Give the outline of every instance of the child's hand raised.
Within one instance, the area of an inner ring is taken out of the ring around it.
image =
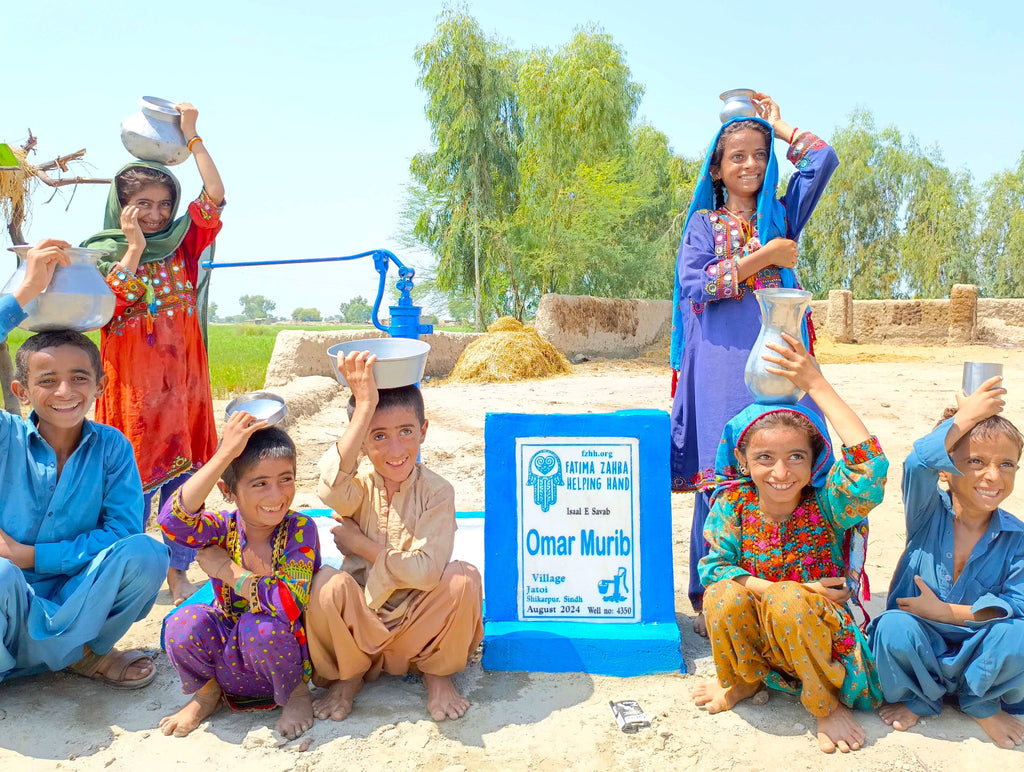
[[[346,356],[337,358],[337,368],[348,384],[354,398],[357,407],[364,405],[369,408],[375,408],[378,402],[379,397],[373,373],[373,366],[377,359],[376,355],[371,354],[367,351],[351,352]]]
[[[57,265],[70,265],[70,259],[65,250],[72,246],[68,242],[57,239],[43,239],[28,251],[26,259],[26,273],[20,285],[13,294],[22,308],[47,288]]]
[[[769,342],[765,346],[780,356],[763,355],[761,359],[775,366],[765,368],[768,372],[785,377],[803,391],[809,392],[812,386],[825,379],[817,363],[800,341],[787,333],[783,332],[782,337],[789,346],[785,347]]]
[[[198,110],[191,103],[183,102],[175,105],[181,116],[181,129],[187,141],[197,135],[196,126],[198,115]]]
[[[233,460],[241,454],[252,434],[268,425],[266,420],[257,419],[245,411],[239,411],[231,415],[225,425],[222,442],[217,452],[226,460]]]
[[[978,423],[1003,411],[1005,404],[1004,396],[1007,392],[1002,386],[1002,376],[995,376],[982,383],[976,391],[969,395],[962,391],[956,394],[958,416],[962,416],[964,422],[967,427],[972,427]]]

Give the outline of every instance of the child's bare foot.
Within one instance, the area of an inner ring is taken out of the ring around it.
[[[878,710],[879,715],[883,722],[888,725],[899,731],[907,731],[918,722],[919,716],[909,709],[905,704],[901,703],[890,704],[886,703],[881,706]]]
[[[826,753],[833,753],[837,748],[844,753],[859,749],[867,738],[865,732],[855,719],[851,711],[844,705],[840,703],[827,717],[817,718],[817,736],[821,750]]]
[[[696,634],[705,639],[709,637],[707,627],[706,619],[702,611],[698,613],[693,622],[693,629]]]
[[[291,740],[298,737],[312,726],[314,718],[312,700],[312,696],[306,683],[300,682],[283,707],[282,717],[276,722],[275,728],[282,737]]]
[[[1004,711],[999,712],[984,719],[974,717],[985,732],[1000,748],[1011,749],[1024,744],[1024,722]]]
[[[191,584],[187,578],[186,571],[179,569],[169,568],[167,574],[167,580],[168,588],[172,597],[172,601],[175,606],[181,605],[185,600],[196,592],[198,588]]]
[[[457,690],[448,675],[442,676],[421,673],[422,677],[428,693],[427,706],[428,710],[435,721],[452,720],[462,717],[471,705]]]
[[[693,690],[691,694],[695,704],[705,707],[708,713],[712,714],[732,709],[740,702],[755,695],[760,688],[761,682],[748,683],[742,681],[731,687],[725,688],[716,680],[699,683]]]
[[[320,719],[331,719],[335,721],[342,721],[351,713],[355,697],[361,689],[363,684],[363,677],[361,675],[350,679],[330,682],[327,695],[312,702],[312,709],[315,716]]]
[[[159,727],[164,734],[179,737],[185,737],[192,731],[206,718],[214,713],[222,695],[222,690],[215,680],[211,680],[192,695],[191,699],[183,708],[173,715],[163,718],[159,723]]]

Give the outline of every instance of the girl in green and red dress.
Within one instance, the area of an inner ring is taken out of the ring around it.
[[[83,242],[83,246],[106,250],[111,254],[98,264],[117,300],[114,316],[101,333],[101,354],[109,385],[96,404],[96,420],[122,430],[133,446],[145,493],[144,524],[154,495],[159,491],[161,503],[213,454],[217,444],[206,346],[204,341],[207,273],[200,265],[201,256],[211,246],[220,230],[225,186],[196,126],[198,111],[189,103],[178,104],[183,132],[203,182],[203,189],[182,217],[175,217],[181,202],[180,183],[164,165],[134,160],[119,171],[110,189],[102,231]],[[185,574],[195,555],[194,550],[168,542],[172,557],[167,579],[174,603],[180,603],[194,591]]]

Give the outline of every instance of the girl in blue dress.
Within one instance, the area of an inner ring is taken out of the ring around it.
[[[691,532],[689,596],[695,611],[701,612],[703,592],[696,566],[708,550],[702,533],[709,509],[708,497],[715,486],[715,455],[725,424],[751,402],[743,380],[744,367],[761,325],[760,311],[753,289],[799,286],[794,271],[798,261],[797,239],[839,162],[833,149],[816,136],[782,121],[779,108],[767,94],[754,94],[759,118],[738,118],[725,123],[711,142],[689,211],[677,260],[671,361],[677,377],[672,412],[672,484],[675,491],[695,491],[695,508]],[[776,197],[778,167],[773,150],[774,138],[789,143],[787,159],[797,167],[781,200]],[[702,614],[693,625],[700,635],[708,635]],[[805,329],[804,344],[810,346],[810,331]]]

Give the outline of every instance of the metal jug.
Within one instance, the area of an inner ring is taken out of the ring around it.
[[[762,359],[763,355],[775,356],[775,352],[765,346],[769,342],[784,348],[788,345],[780,334],[784,332],[800,341],[802,322],[812,296],[810,292],[797,289],[769,288],[756,290],[754,294],[760,306],[762,315],[762,327],[748,358],[744,373],[744,380],[755,402],[766,404],[796,404],[805,394],[785,377],[768,372],[767,367],[773,366]]]
[[[102,250],[79,248],[66,248],[71,264],[67,266],[58,265],[47,288],[23,308],[28,316],[18,327],[35,332],[60,329],[69,329],[84,332],[101,328],[109,322],[115,310],[116,298],[97,268],[97,261],[108,253]],[[13,294],[23,281],[27,269],[26,260],[30,245],[22,245],[8,248],[19,256],[17,269],[0,292],[0,296]]]
[[[180,113],[170,101],[150,96],[145,96],[139,99],[140,111],[124,119],[121,124],[121,138],[126,149],[137,158],[170,166],[180,164],[188,158],[189,152],[185,138],[180,127]]]
[[[724,103],[720,114],[722,124],[735,117],[756,117],[757,111],[752,101],[754,90],[750,89],[734,89],[721,93],[720,98]]]

